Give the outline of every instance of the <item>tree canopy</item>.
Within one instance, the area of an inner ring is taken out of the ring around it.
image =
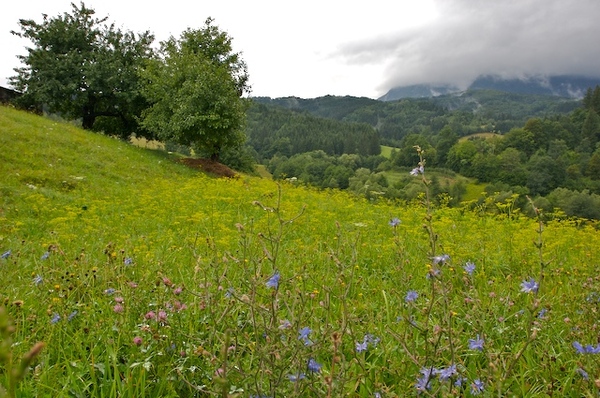
[[[98,130],[107,125],[113,134],[127,136],[133,132],[140,134],[137,118],[146,104],[141,94],[138,71],[141,61],[152,56],[151,45],[155,37],[149,32],[137,34],[115,28],[114,24],[106,25],[107,18],[95,18],[95,11],[81,3],[79,7],[72,3],[72,11],[52,18],[44,14],[42,23],[23,19],[19,21],[21,32],[11,32],[20,37],[29,39],[34,45],[27,49],[28,55],[18,56],[25,66],[14,69],[18,74],[10,79],[11,85],[24,94],[19,99],[19,104],[26,107],[43,107],[53,113],[58,113],[67,118],[81,119],[83,128]]]
[[[160,57],[150,60],[142,74],[146,82],[143,93],[152,105],[143,112],[142,124],[161,139],[174,141],[183,145],[188,145],[217,161],[222,150],[239,146],[245,142],[244,126],[245,120],[246,100],[241,96],[249,90],[246,66],[239,53],[233,53],[230,37],[213,25],[213,20],[209,18],[202,29],[197,30],[191,29],[184,31],[179,39],[172,37],[161,44]]]

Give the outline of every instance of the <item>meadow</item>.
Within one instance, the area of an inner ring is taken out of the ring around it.
[[[370,202],[336,190],[322,191],[243,175],[233,179],[213,178],[174,162],[170,154],[83,131],[71,125],[0,106],[0,387],[0,396],[43,397],[224,397],[597,396],[600,386],[598,312],[600,301],[600,236],[591,223],[539,214],[536,220],[524,216],[510,206],[485,203],[475,208],[434,207],[427,195],[412,203]],[[427,186],[427,170],[416,168],[413,175]]]

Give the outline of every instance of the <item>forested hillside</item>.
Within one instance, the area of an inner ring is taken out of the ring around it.
[[[362,98],[332,97],[310,100],[292,98],[272,99],[256,99],[248,118],[249,141],[276,179],[295,177],[302,182],[325,188],[330,187],[348,189],[371,198],[384,197],[412,200],[420,194],[404,175],[420,161],[414,146],[423,148],[428,171],[435,170],[433,192],[437,195],[445,193],[450,196],[450,203],[458,203],[468,191],[469,185],[477,183],[481,190],[501,201],[518,194],[517,205],[525,205],[525,194],[535,198],[538,205],[550,211],[558,207],[570,215],[592,218],[600,218],[600,104],[600,87],[589,89],[583,101],[549,96],[503,93],[486,90],[467,92],[459,96],[448,95],[430,99],[406,99],[394,102],[380,102]],[[394,148],[386,160],[374,150],[377,133],[381,143]],[[471,178],[467,183],[460,176]],[[327,118],[336,122],[328,125]]]

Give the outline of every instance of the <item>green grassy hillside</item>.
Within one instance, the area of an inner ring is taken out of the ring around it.
[[[11,396],[176,397],[284,397],[397,397],[426,392],[435,396],[483,395],[510,396],[584,396],[598,393],[593,381],[600,373],[597,358],[597,308],[600,296],[598,232],[587,226],[565,221],[540,224],[504,208],[498,217],[463,209],[427,208],[427,203],[405,207],[360,200],[339,191],[318,191],[253,177],[214,179],[175,162],[164,152],[145,149],[33,115],[0,106],[0,334],[0,383]],[[41,351],[28,352],[38,341],[46,344]]]

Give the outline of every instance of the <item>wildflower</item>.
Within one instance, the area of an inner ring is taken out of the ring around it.
[[[464,377],[458,377],[454,383],[454,386],[458,387],[462,387],[463,383],[464,383],[468,380]]]
[[[600,344],[599,344],[595,347],[591,345],[586,345],[586,347],[585,348],[587,353],[596,354],[600,353]]]
[[[547,312],[546,308],[543,308],[538,312],[537,317],[537,318],[542,319],[546,316],[545,315]]]
[[[124,301],[123,297],[118,296],[120,297],[115,297],[114,300],[116,303],[122,304]]]
[[[361,342],[356,342],[356,352],[358,352],[358,353],[366,351],[368,347],[368,342],[366,341]]]
[[[178,295],[182,293],[183,289],[182,287],[178,287],[174,289],[173,292],[176,295]]]
[[[308,346],[312,344],[312,341],[308,338],[309,334],[313,331],[308,327],[304,327],[299,331],[299,335],[298,339],[301,340],[303,340],[305,346]]]
[[[229,287],[226,292],[224,296],[227,298],[230,298],[234,297],[235,291],[233,287]]]
[[[363,340],[368,343],[373,344],[371,345],[375,346],[380,342],[380,338],[377,337],[371,334],[366,334]]]
[[[116,304],[115,306],[114,304],[113,311],[116,313],[122,313],[124,312],[124,308],[122,304]]]
[[[389,222],[389,224],[391,227],[395,227],[399,225],[401,222],[401,220],[397,218],[392,218]]]
[[[280,321],[280,325],[278,328],[279,330],[283,330],[288,329],[292,326],[291,322],[289,320],[285,319],[285,320]]]
[[[423,391],[428,390],[431,388],[430,383],[429,383],[433,375],[434,375],[439,371],[435,368],[423,368],[420,370],[421,376],[417,380],[415,387],[418,391]]]
[[[115,293],[115,289],[113,288],[109,288],[105,290],[104,289],[104,293],[108,295],[111,295]]]
[[[374,398],[380,398],[382,397],[380,392],[375,392],[374,394]]]
[[[589,376],[587,372],[583,369],[582,368],[578,368],[577,371],[581,376],[584,380],[589,380]]]
[[[158,318],[156,318],[160,321],[164,321],[163,322],[167,320],[167,314],[164,310],[160,310],[158,314]]]
[[[472,275],[476,267],[475,268],[475,264],[469,261],[469,262],[466,263],[463,268],[464,268],[465,272],[466,272],[470,275]]]
[[[416,176],[420,174],[424,174],[424,169],[423,165],[421,165],[411,170],[410,175]]]
[[[310,372],[316,373],[320,373],[322,366],[322,365],[317,362],[312,358],[310,358],[308,362],[307,367]]]
[[[532,278],[530,277],[529,279],[522,282],[521,285],[521,292],[528,293],[534,292],[535,293],[538,291],[539,287],[538,283]]]
[[[35,285],[39,285],[43,283],[43,278],[39,275],[37,275],[35,276],[33,281]]]
[[[450,258],[450,256],[446,254],[444,254],[442,255],[433,257],[432,260],[434,265],[440,264],[441,263],[442,265],[446,263]]]
[[[469,349],[483,351],[484,339],[481,339],[479,335],[479,333],[476,337],[476,339],[469,339]]]
[[[408,291],[405,297],[405,302],[411,302],[415,301],[418,297],[418,292],[414,291],[415,290],[412,290]]]
[[[138,346],[142,344],[143,343],[143,339],[139,336],[137,336],[133,338],[133,343]]]
[[[305,379],[305,377],[306,377],[304,373],[300,373],[296,375],[290,374],[287,376],[290,381],[292,382],[296,382],[300,380]]]
[[[456,366],[455,364],[451,364],[448,368],[442,369],[441,368],[438,372],[439,380],[443,382],[444,381],[449,380],[449,379],[457,374]]]
[[[474,395],[479,395],[484,389],[484,383],[479,379],[475,379],[471,385],[471,394]]]
[[[163,277],[162,280],[163,284],[168,287],[171,287],[173,285],[172,281],[168,278],[167,277]]]
[[[144,317],[146,317],[144,318],[148,320],[152,319],[155,319],[156,317],[156,315],[154,311],[150,311],[146,313]]]
[[[280,274],[279,271],[276,271],[268,280],[265,285],[269,288],[279,289],[278,288],[280,278]]]
[[[41,256],[41,260],[45,260],[49,258],[50,254],[50,253],[51,252],[47,251]]]
[[[77,312],[79,311],[76,310],[72,311],[69,315],[67,319],[69,322],[73,320],[76,316],[79,313]]]
[[[55,324],[59,322],[61,318],[59,314],[57,313],[55,313],[52,318],[50,322],[52,323],[50,324]]]
[[[13,253],[11,252],[13,251],[9,250],[5,252],[1,255],[0,254],[0,258],[5,259],[6,259]]]
[[[123,258],[125,259],[123,260],[125,265],[131,265],[133,263],[133,259],[129,257],[125,257],[127,258]]]

